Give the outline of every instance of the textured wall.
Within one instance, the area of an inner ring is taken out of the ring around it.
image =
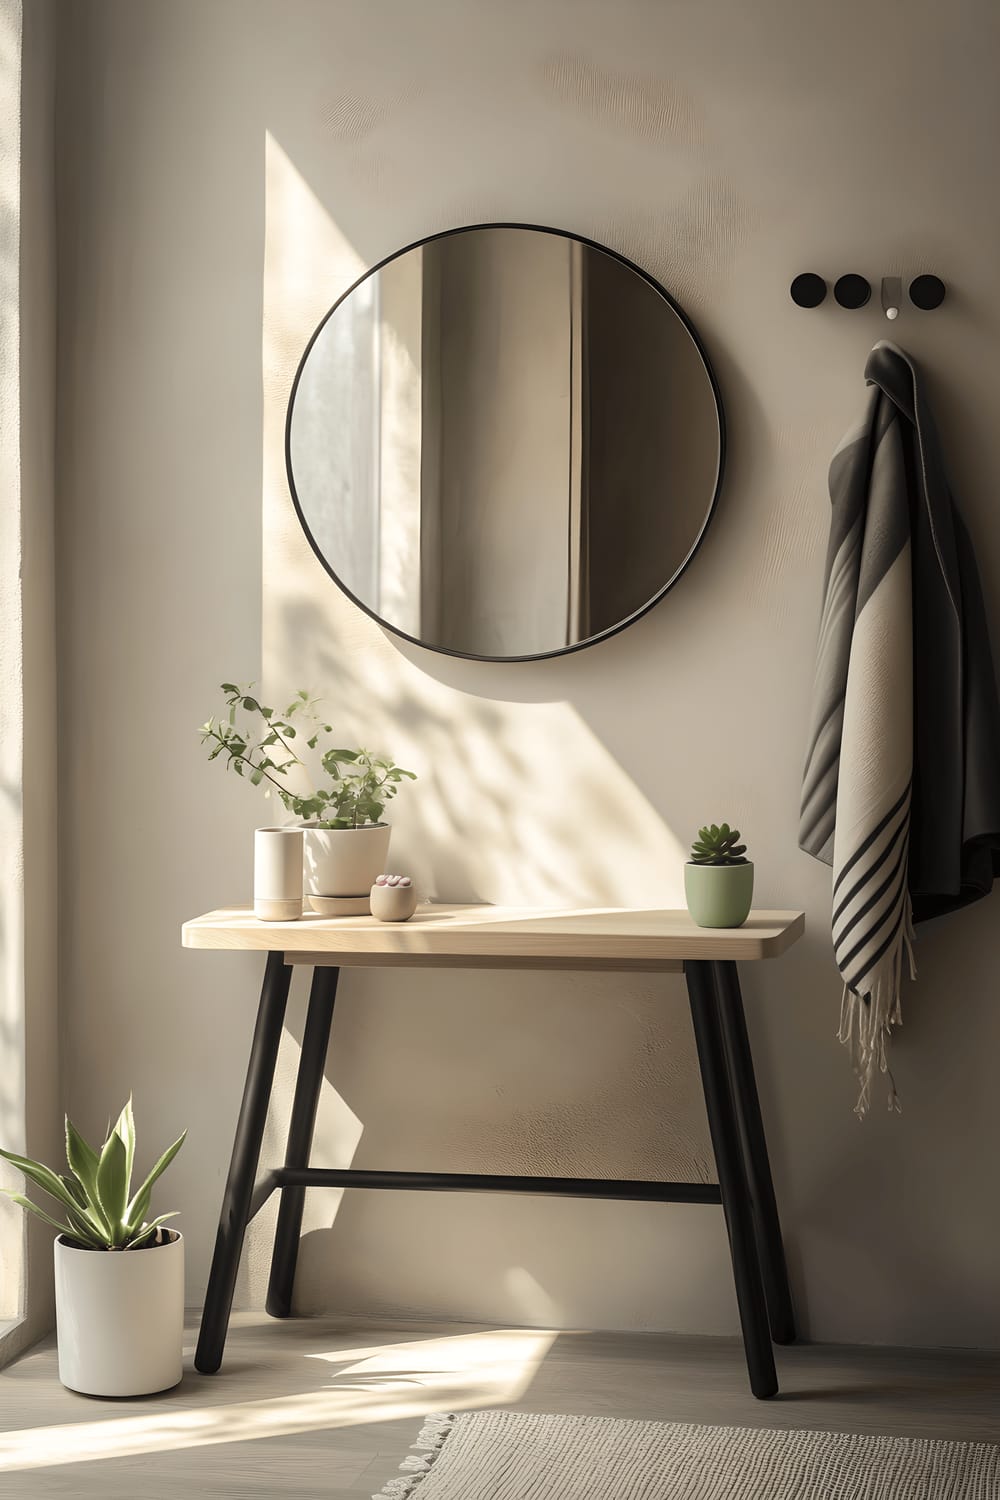
[[[748,1007],[797,1297],[812,1335],[841,1340],[1000,1344],[994,1256],[1000,1209],[988,1187],[1000,1109],[992,1075],[1000,1025],[994,1000],[992,903],[927,929],[895,1059],[905,1114],[856,1124],[848,1062],[833,1037],[839,1000],[827,939],[828,875],[795,850],[797,794],[827,517],[825,465],[861,400],[866,350],[886,330],[878,310],[798,312],[786,296],[793,273],[941,273],[952,289],[941,313],[903,313],[893,334],[925,363],[990,597],[1000,589],[999,442],[992,408],[998,333],[995,55],[998,19],[984,0],[961,0],[943,31],[937,6],[844,5],[808,18],[790,0],[698,6],[627,3],[303,3],[90,0],[68,7],[63,216],[62,504],[66,637],[64,863],[67,881],[67,1011],[77,1072],[73,1106],[94,1123],[133,1085],[142,1123],[163,1139],[186,1118],[193,1141],[172,1175],[191,1245],[191,1297],[200,1296],[248,1039],[256,964],[177,951],[181,917],[246,893],[250,791],[201,765],[189,728],[213,705],[213,683],[263,668],[270,692],[307,684],[327,692],[342,733],[379,743],[422,774],[394,817],[396,853],[437,895],[514,901],[679,903],[684,842],[705,815],[739,820],[754,845],[760,902],[807,907],[808,938],[773,970],[747,976]],[[730,422],[729,472],[717,519],[693,568],[667,600],[627,633],[573,658],[514,667],[475,665],[399,648],[334,590],[295,526],[283,478],[283,408],[299,351],[320,315],[363,266],[430,231],[491,218],[549,223],[590,235],[639,260],[695,317],[720,376]],[[430,977],[368,972],[344,980],[321,1109],[318,1160],[463,1169],[709,1175],[711,1164],[681,987],[676,980]],[[448,1314],[523,1322],[731,1330],[736,1319],[720,1215],[707,1209],[316,1193],[309,1198],[298,1295],[304,1309]],[[261,1301],[268,1216],[254,1230],[239,1295]],[[302,1016],[297,993],[282,1058],[281,1103],[286,1108]]]

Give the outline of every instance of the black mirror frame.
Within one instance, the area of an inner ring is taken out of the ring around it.
[[[297,366],[288,401],[285,424],[285,466],[290,496],[299,522],[315,556],[335,584],[359,609],[392,635],[422,649],[439,654],[467,660],[507,664],[553,659],[573,654],[615,636],[651,611],[679,581],[699,550],[716,511],[722,487],[726,461],[726,429],[725,414],[719,382],[699,334],[683,309],[655,277],[624,255],[591,238],[549,226],[503,221],[462,225],[421,238],[383,258],[355,280],[328,310],[310,337]],[[430,644],[396,627],[376,613],[344,584],[318,545],[307,522],[295,486],[291,460],[291,424],[299,382],[313,346],[330,318],[361,284],[391,262],[423,246],[459,234],[483,229],[515,229],[543,233],[574,241],[611,257],[639,276],[658,293],[684,326],[703,364],[715,400],[719,431],[719,458],[713,493],[697,536],[682,563],[664,585],[638,609],[615,624],[583,640],[549,651],[513,656],[483,655]]]

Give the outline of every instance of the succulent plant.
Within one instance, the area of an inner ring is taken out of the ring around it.
[[[739,843],[741,835],[739,829],[732,829],[726,822],[720,826],[712,824],[701,828],[697,839],[693,842],[690,860],[694,864],[718,866],[747,865],[746,845]]]
[[[61,1174],[35,1161],[0,1148],[0,1156],[11,1163],[58,1205],[64,1217],[59,1221],[20,1192],[5,1188],[0,1191],[59,1231],[75,1246],[92,1250],[129,1251],[159,1242],[159,1226],[175,1214],[167,1213],[148,1221],[146,1217],[154,1184],[179,1151],[186,1132],[164,1152],[137,1190],[132,1192],[132,1172],[136,1140],[131,1096],[99,1151],[88,1144],[67,1118],[65,1122],[68,1174]]]

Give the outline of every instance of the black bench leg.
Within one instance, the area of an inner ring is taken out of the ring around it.
[[[314,971],[306,1022],[304,1029],[285,1156],[285,1166],[292,1167],[308,1166],[330,1034],[339,973],[338,967],[317,966]],[[288,1317],[290,1310],[306,1188],[299,1186],[286,1186],[280,1189],[280,1201],[266,1303],[267,1312],[274,1317]]]
[[[282,1030],[291,974],[281,952],[273,952],[268,955],[245,1084],[222,1207],[195,1358],[195,1368],[206,1374],[216,1372],[221,1363],[250,1206]]]
[[[754,1395],[762,1399],[775,1395],[778,1387],[754,1225],[754,1215],[739,1131],[739,1123],[730,1079],[712,964],[705,961],[688,961],[685,965],[692,1017],[707,1110],[731,1252],[737,1298],[751,1388]]]
[[[746,1165],[755,1212],[755,1224],[773,1342],[791,1344],[797,1336],[780,1225],[736,964],[727,960],[714,964],[722,1027],[728,1058],[737,1113],[743,1137]]]

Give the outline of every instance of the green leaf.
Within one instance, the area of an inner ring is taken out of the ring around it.
[[[107,1235],[102,1231],[97,1230],[92,1222],[83,1213],[77,1213],[72,1210],[67,1210],[67,1215],[72,1232],[72,1237],[95,1248],[107,1248],[109,1241]]]
[[[255,712],[259,711],[260,706],[256,699],[251,696],[243,696],[242,701],[243,707],[250,712]]]
[[[130,1238],[141,1228],[148,1210],[151,1196],[152,1184],[141,1188],[127,1209],[123,1227],[126,1236]]]
[[[177,1210],[158,1217],[143,1227],[140,1233],[129,1242],[127,1249],[135,1249],[141,1247],[155,1232],[158,1227],[169,1219],[177,1216]]]
[[[132,1098],[131,1093],[115,1125],[115,1132],[123,1142],[126,1154],[124,1199],[128,1198],[133,1167],[136,1140]]]
[[[164,1152],[141,1185],[125,1213],[125,1217],[132,1217],[134,1210],[134,1206],[139,1200],[140,1195],[147,1189],[151,1189],[155,1182],[170,1164],[183,1144],[187,1134],[186,1129],[179,1138]]]
[[[88,1143],[72,1123],[67,1114],[65,1118],[66,1152],[67,1162],[87,1192],[92,1197],[96,1189],[96,1176],[99,1159],[98,1153]]]
[[[67,1189],[58,1174],[42,1164],[0,1149],[0,1156],[7,1160],[63,1207],[76,1208],[76,1201]]]
[[[239,689],[236,684],[230,683],[223,683],[221,686],[221,690],[225,693],[238,693]]]
[[[73,1231],[69,1226],[56,1220],[21,1193],[8,1189],[0,1189],[9,1198],[23,1208],[31,1212],[61,1233],[73,1237]]]
[[[97,1172],[97,1191],[102,1210],[108,1221],[112,1242],[117,1244],[122,1220],[125,1215],[127,1196],[126,1165],[127,1157],[125,1144],[115,1129],[110,1135],[102,1151]]]

